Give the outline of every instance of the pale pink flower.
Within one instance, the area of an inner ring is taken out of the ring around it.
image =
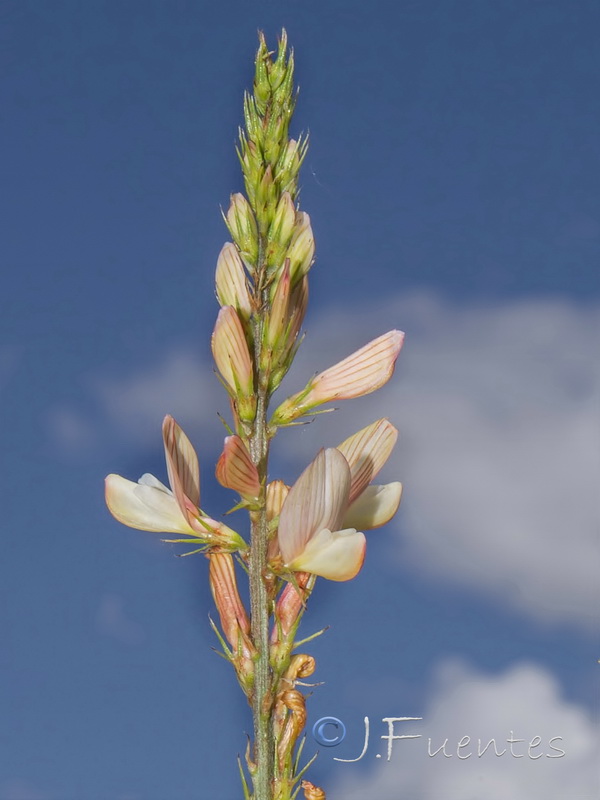
[[[302,474],[291,489],[283,505],[279,519],[278,541],[284,566],[291,570],[307,572],[336,581],[349,580],[357,574],[363,563],[366,544],[364,534],[352,528],[346,530],[341,525],[348,506],[351,482],[350,468],[344,456],[335,448],[322,450]]]
[[[289,398],[276,410],[273,419],[273,424],[284,424],[306,413],[317,406],[333,401],[355,398],[369,394],[384,385],[393,373],[396,361],[404,339],[404,332],[393,330],[372,341],[342,361],[315,376],[303,390]]]
[[[243,540],[228,527],[204,515],[199,509],[200,497],[199,466],[196,454],[188,438],[172,417],[168,415],[164,420],[162,430],[170,489],[154,476],[146,472],[137,483],[115,474],[109,474],[105,480],[105,498],[109,510],[118,521],[130,527],[146,531],[182,534],[198,540],[204,540],[225,546],[245,547]]]

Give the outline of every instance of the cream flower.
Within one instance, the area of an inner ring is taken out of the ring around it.
[[[285,566],[291,570],[307,572],[336,581],[348,580],[357,574],[363,563],[366,544],[364,534],[357,529],[366,530],[379,527],[389,521],[397,510],[401,498],[402,486],[398,481],[379,486],[369,484],[387,460],[396,441],[398,433],[395,427],[386,419],[381,419],[354,434],[336,448],[322,450],[289,491],[280,513],[278,538],[281,555]]]
[[[202,514],[199,508],[200,499],[199,470],[198,458],[188,438],[172,417],[168,415],[164,420],[162,430],[170,489],[150,473],[143,474],[137,483],[115,474],[108,475],[105,481],[105,496],[108,509],[118,521],[130,527],[146,531],[182,534],[196,541],[209,542],[230,549],[245,548],[245,543],[235,532],[224,525]]]
[[[284,564],[289,570],[307,572],[332,580],[343,581],[353,578],[359,571],[363,563],[366,545],[364,534],[352,528],[342,528],[342,521],[348,506],[351,482],[350,466],[339,450],[331,448],[322,450],[305,470],[290,490],[280,513],[278,536],[280,550]]]

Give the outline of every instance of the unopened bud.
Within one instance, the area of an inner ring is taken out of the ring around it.
[[[315,248],[314,237],[310,223],[310,218],[308,214],[304,212],[297,213],[295,229],[287,255],[290,261],[290,267],[292,282],[295,285],[303,276],[307,274],[313,262]]]
[[[256,651],[251,639],[251,628],[249,618],[238,591],[233,558],[229,553],[214,553],[209,556],[209,581],[212,594],[218,611],[223,632],[232,649],[231,658],[241,684],[247,692],[251,689],[253,679],[253,661]]]
[[[240,419],[246,422],[250,422],[254,419],[256,408],[256,399],[254,395],[254,384],[252,364],[247,342],[243,328],[237,313],[232,306],[224,306],[219,313],[211,340],[213,356],[217,367],[231,395],[236,401]]]
[[[241,193],[231,195],[231,203],[226,216],[226,222],[230,232],[241,253],[243,259],[255,267],[258,259],[258,232],[255,218],[249,203]]]
[[[268,234],[267,255],[267,266],[271,268],[280,266],[283,263],[285,255],[293,234],[296,222],[296,211],[291,196],[288,192],[284,192],[280,199],[270,226]]]
[[[282,191],[289,191],[293,198],[296,192],[298,173],[307,147],[306,140],[302,141],[298,140],[290,139],[285,149],[279,159],[275,172],[275,177],[279,186]]]
[[[243,264],[236,248],[232,243],[226,243],[219,254],[215,276],[217,297],[221,306],[231,306],[235,308],[241,318],[247,321],[251,317],[252,308],[249,289]]]

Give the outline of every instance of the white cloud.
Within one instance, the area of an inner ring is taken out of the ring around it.
[[[188,434],[203,439],[203,453],[206,447],[215,449],[225,430],[218,420],[217,413],[227,413],[229,408],[228,399],[213,371],[212,367],[193,354],[192,349],[178,347],[161,353],[154,362],[147,366],[133,370],[124,377],[112,377],[102,373],[85,377],[95,409],[85,411],[80,408],[62,406],[51,410],[47,418],[47,428],[53,443],[68,453],[77,454],[98,447],[102,439],[117,439],[134,446],[160,445],[161,427],[164,416],[168,413],[174,416]]]
[[[529,300],[493,305],[452,305],[423,294],[389,299],[375,308],[329,310],[308,327],[309,335],[284,386],[286,393],[300,388],[311,374],[328,366],[386,330],[401,326],[408,335],[393,379],[382,391],[344,405],[341,411],[318,418],[313,424],[281,432],[274,443],[275,465],[289,461],[290,474],[297,473],[322,445],[335,445],[353,431],[381,416],[388,416],[400,427],[400,441],[382,479],[402,479],[406,488],[400,514],[386,532],[399,564],[438,583],[454,583],[495,598],[499,602],[543,623],[570,623],[590,630],[597,620],[599,563],[597,489],[600,472],[598,380],[596,365],[599,336],[598,309],[558,300]],[[191,348],[165,352],[155,363],[120,380],[97,376],[91,383],[101,410],[97,419],[87,418],[96,435],[103,429],[134,443],[157,443],[163,414],[172,413],[199,447],[202,461],[215,452],[223,435],[216,411],[228,412],[228,403],[210,365],[195,357]],[[80,435],[82,418],[64,413],[56,417],[65,429]]]
[[[419,734],[423,738],[392,742],[391,759],[387,761],[388,741],[378,738],[388,734],[388,724],[370,719],[369,747],[362,762],[372,764],[368,775],[358,775],[355,765],[339,764],[338,781],[328,793],[331,800],[361,800],[366,797],[389,800],[405,797],[415,800],[507,800],[595,800],[598,796],[598,736],[590,717],[583,709],[561,697],[558,684],[547,671],[533,664],[521,664],[498,676],[482,675],[457,661],[447,661],[440,665],[432,694],[421,722],[394,722],[394,735]],[[382,757],[375,762],[378,752]]]
[[[588,628],[597,623],[599,550],[597,495],[600,433],[597,371],[598,311],[559,301],[524,301],[486,307],[452,306],[423,295],[388,302],[375,310],[330,314],[314,327],[301,359],[302,376],[291,382],[294,390],[306,376],[323,368],[389,327],[403,327],[408,335],[394,378],[386,388],[304,428],[301,435],[283,434],[294,439],[294,452],[306,462],[322,444],[332,445],[379,416],[388,416],[400,427],[400,440],[384,476],[405,481],[404,503],[394,525],[396,557],[403,565],[438,582],[454,582],[495,597],[498,601],[543,622],[569,622]]]
[[[112,423],[133,438],[143,442],[155,439],[166,413],[172,414],[181,424],[203,429],[218,428],[216,414],[218,410],[226,410],[228,406],[226,396],[212,370],[190,351],[179,349],[163,353],[160,359],[145,370],[139,370],[124,379],[97,378],[93,383],[97,398],[104,412]]]

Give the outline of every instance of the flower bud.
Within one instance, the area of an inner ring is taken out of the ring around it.
[[[296,211],[291,196],[288,192],[284,192],[280,199],[270,226],[268,234],[267,255],[267,266],[271,268],[280,266],[284,259],[294,231],[296,220]]]
[[[250,265],[255,266],[258,259],[258,233],[256,221],[249,203],[241,193],[231,195],[231,203],[225,219],[230,232],[239,249],[242,256]]]
[[[209,556],[209,581],[212,594],[218,611],[223,632],[232,649],[230,656],[235,668],[242,687],[247,691],[251,688],[253,680],[253,661],[256,651],[250,637],[251,629],[249,618],[238,592],[233,559],[229,553],[214,553]]]
[[[288,638],[298,620],[301,611],[310,592],[306,588],[310,578],[309,573],[298,572],[294,574],[297,586],[290,582],[286,584],[277,601],[275,611],[275,622],[271,634],[271,643],[275,644]]]
[[[224,306],[219,313],[211,340],[212,351],[215,362],[231,396],[236,400],[239,416],[242,421],[250,422],[254,419],[256,408],[256,399],[254,395],[254,385],[252,363],[242,324],[234,308],[230,306]]]
[[[231,306],[235,308],[241,318],[246,321],[250,318],[252,310],[250,294],[243,264],[236,248],[232,243],[226,243],[219,254],[216,271],[216,290],[218,299],[221,306]]]
[[[229,488],[239,493],[241,497],[250,502],[255,502],[260,494],[260,481],[258,472],[241,438],[235,434],[225,439],[223,452],[216,466],[216,477],[223,487]]]
[[[275,178],[282,191],[288,191],[294,199],[295,197],[298,173],[303,159],[307,149],[307,140],[299,140],[289,139],[287,145],[279,159],[275,172]]]
[[[303,276],[307,274],[313,262],[315,249],[314,237],[310,223],[310,218],[308,214],[304,212],[298,212],[296,219],[296,225],[290,246],[287,252],[287,256],[290,261],[290,268],[292,280],[294,286]]]
[[[267,519],[269,522],[279,516],[281,509],[289,491],[289,487],[281,480],[275,480],[267,484],[266,501],[266,509]]]

